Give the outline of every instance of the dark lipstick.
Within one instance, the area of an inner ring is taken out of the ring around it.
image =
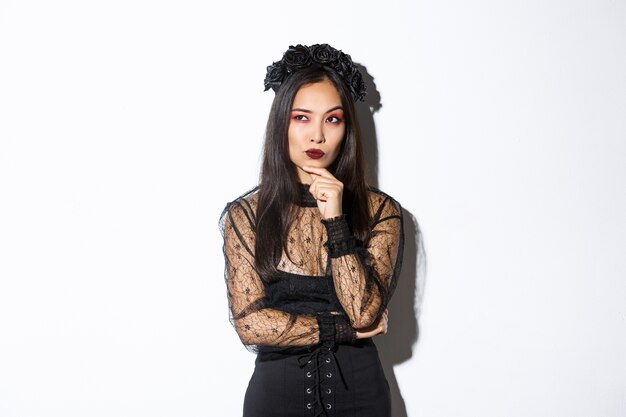
[[[317,159],[322,158],[325,154],[324,152],[319,149],[309,149],[305,151],[305,152],[309,158],[313,159]]]

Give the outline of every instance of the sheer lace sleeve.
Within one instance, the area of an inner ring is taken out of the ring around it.
[[[267,307],[263,282],[255,270],[254,253],[255,244],[254,223],[255,219],[253,206],[247,199],[240,199],[228,204],[221,217],[220,224],[224,239],[225,275],[230,315],[230,320],[244,345],[254,352],[259,345],[272,346],[306,346],[328,341],[334,342],[337,335],[343,328],[337,318],[326,315],[297,315]]]
[[[225,274],[231,321],[243,344],[254,349],[255,345],[290,346],[300,346],[318,343],[318,328],[315,316],[295,316],[279,310],[265,308],[265,295],[263,283],[254,268],[254,256],[255,236],[253,230],[254,213],[248,201],[242,199],[229,204],[225,210],[221,221],[224,240]]]
[[[351,235],[345,216],[329,220],[323,220],[328,236],[327,246],[331,262],[331,270],[337,296],[354,328],[362,328],[371,325],[383,312],[390,300],[397,283],[401,265],[404,238],[403,231],[402,210],[399,204],[389,196],[377,193],[370,199],[373,212],[370,237],[364,246]]]

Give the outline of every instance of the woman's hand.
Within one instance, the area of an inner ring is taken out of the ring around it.
[[[342,204],[343,192],[343,183],[338,180],[325,168],[316,168],[306,166],[302,169],[311,175],[312,180],[309,191],[315,198],[322,217],[326,219],[337,217],[343,214]]]
[[[388,320],[388,311],[386,308],[381,317],[380,317],[370,326],[366,328],[356,329],[356,339],[370,338],[379,334],[386,334],[387,330]]]

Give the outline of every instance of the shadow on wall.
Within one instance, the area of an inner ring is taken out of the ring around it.
[[[387,334],[374,338],[385,374],[390,386],[392,405],[392,417],[408,417],[404,400],[395,375],[394,366],[410,359],[413,354],[412,350],[419,337],[419,328],[417,319],[421,310],[426,274],[426,261],[422,235],[417,221],[411,213],[403,209],[405,241],[402,269],[393,297],[389,305],[389,322]],[[364,66],[357,64],[367,88],[367,95],[364,103],[357,103],[356,109],[361,129],[368,184],[378,188],[378,150],[376,132],[373,116],[382,106],[380,95],[376,88],[373,78]]]
[[[361,73],[367,90],[367,94],[364,102],[357,102],[356,106],[356,111],[361,131],[361,136],[364,154],[366,174],[366,178],[369,184],[374,187],[378,188],[378,150],[376,132],[373,116],[382,106],[381,97],[375,86],[373,78],[364,66],[359,64],[355,64]]]

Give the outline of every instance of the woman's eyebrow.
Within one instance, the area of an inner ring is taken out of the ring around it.
[[[343,107],[340,105],[338,105],[334,107],[325,112],[325,114],[327,114],[336,110],[343,110]]]
[[[313,111],[307,109],[301,108],[294,108],[290,111],[297,111],[307,113],[313,113]],[[338,105],[326,111],[324,114],[327,114],[336,110],[339,110],[337,109],[343,110],[343,107],[340,105]]]

